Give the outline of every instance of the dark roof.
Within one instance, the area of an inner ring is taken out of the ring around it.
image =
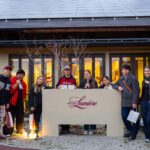
[[[117,16],[124,17],[147,16],[150,16],[150,0],[0,0],[0,19],[12,19],[41,18],[73,18],[94,17],[119,17]]]
[[[131,27],[142,26],[146,27],[146,26],[150,27],[150,0],[0,0],[0,30],[7,29],[21,29],[44,28],[71,28],[94,27],[124,27],[128,26]]]
[[[145,27],[143,28],[148,27],[150,30],[150,18],[111,18],[95,18],[94,20],[92,19],[75,19],[71,20],[67,19],[45,20],[10,20],[4,21],[6,20],[0,21],[0,30],[4,30],[19,29],[49,29],[47,28],[56,29],[64,28],[62,29],[77,28],[104,28],[121,27],[119,28],[126,27]]]

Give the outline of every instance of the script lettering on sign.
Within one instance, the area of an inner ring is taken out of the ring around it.
[[[97,102],[92,100],[88,100],[86,96],[85,95],[81,97],[71,97],[69,98],[69,102],[67,103],[71,109],[72,108],[85,109],[88,107],[92,107],[97,105],[99,103]]]

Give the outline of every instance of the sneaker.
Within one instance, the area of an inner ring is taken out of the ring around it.
[[[150,143],[150,139],[145,139],[146,144],[147,143]]]
[[[95,133],[93,131],[89,131],[89,135],[93,135]]]
[[[4,135],[0,135],[0,140],[5,140],[6,138],[6,136]]]
[[[90,133],[88,131],[84,131],[84,135],[88,135]]]
[[[131,136],[128,138],[130,142],[131,141],[132,141],[136,139],[136,137],[135,136]]]

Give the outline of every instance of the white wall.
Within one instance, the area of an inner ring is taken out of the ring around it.
[[[3,71],[4,66],[8,65],[8,54],[0,54],[0,75]]]

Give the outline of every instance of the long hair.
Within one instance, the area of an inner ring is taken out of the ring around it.
[[[43,76],[38,76],[34,85],[34,92],[37,93],[38,91],[38,86],[39,88],[38,84],[38,80],[39,78],[43,78],[44,80]],[[41,83],[40,89],[41,91],[43,86],[44,88],[44,81],[42,85]]]

